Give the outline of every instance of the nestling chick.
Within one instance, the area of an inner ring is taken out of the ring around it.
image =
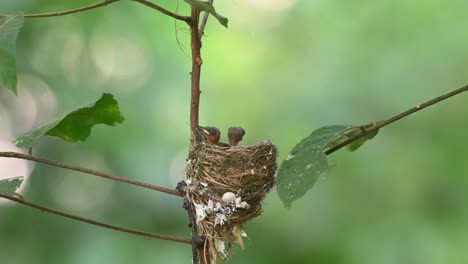
[[[230,145],[235,146],[237,146],[240,141],[242,140],[244,135],[245,135],[245,131],[243,128],[239,127],[230,127],[228,131],[228,137]]]
[[[213,145],[218,145],[218,143],[220,139],[220,131],[218,128],[214,127],[200,127],[203,133],[203,135],[208,142]]]

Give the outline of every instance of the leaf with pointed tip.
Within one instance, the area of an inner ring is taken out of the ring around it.
[[[192,6],[196,7],[198,10],[207,12],[214,16],[219,22],[221,24],[227,28],[228,26],[228,19],[225,17],[216,12],[216,11],[213,5],[210,3],[206,1],[194,0],[184,0]]]
[[[292,202],[303,196],[314,184],[317,181],[318,177],[328,170],[329,166],[327,158],[323,150],[330,142],[345,131],[353,128],[353,126],[341,125],[333,125],[320,128],[314,131],[295,146],[282,163],[278,171],[276,182],[276,186],[278,194],[285,207],[290,207]]]
[[[17,83],[16,60],[16,42],[18,33],[23,24],[24,20],[23,13],[17,14],[8,14],[4,15],[0,14],[0,87],[4,87],[8,89],[17,94]]]
[[[0,180],[0,194],[7,195],[13,195],[20,186],[24,179],[24,177],[15,177],[13,178],[12,178]]]
[[[14,139],[14,143],[21,148],[31,148],[41,137],[46,135],[51,136],[55,136],[69,142],[84,141],[89,137],[92,127],[97,124],[105,124],[110,126],[114,126],[124,121],[124,118],[120,112],[118,103],[111,94],[104,93],[101,98],[94,103],[89,104],[86,106],[73,111],[63,117],[49,123],[28,134],[19,137]]]

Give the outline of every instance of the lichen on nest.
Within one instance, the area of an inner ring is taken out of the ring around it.
[[[274,185],[277,166],[276,161],[278,153],[276,146],[269,140],[264,141],[256,145],[240,146],[221,146],[208,144],[199,130],[195,128],[187,162],[185,195],[196,215],[199,235],[206,239],[205,254],[211,257],[212,263],[215,263],[218,256],[224,259],[232,253],[233,243],[238,242],[242,248],[244,247],[242,237],[246,235],[244,230],[246,222],[262,214],[261,204],[266,195]]]

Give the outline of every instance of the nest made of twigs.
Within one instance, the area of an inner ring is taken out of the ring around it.
[[[185,191],[186,197],[190,202],[193,210],[196,214],[198,231],[205,240],[205,254],[209,254],[215,264],[217,256],[225,258],[231,254],[233,244],[236,240],[243,249],[242,237],[245,236],[244,228],[247,221],[259,216],[262,212],[261,204],[266,195],[274,185],[277,166],[276,161],[278,153],[276,146],[269,140],[264,141],[256,145],[242,146],[221,146],[208,144],[197,129],[192,139],[186,171],[187,178]]]

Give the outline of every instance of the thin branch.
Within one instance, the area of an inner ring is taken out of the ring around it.
[[[177,196],[183,196],[179,191],[158,186],[157,186],[142,182],[112,175],[90,169],[67,164],[54,161],[37,157],[30,155],[14,152],[0,152],[0,157],[13,158],[35,161],[36,162],[45,164],[66,169],[80,172],[108,179],[142,187],[169,194]]]
[[[201,55],[201,43],[199,31],[199,20],[200,12],[197,8],[192,6],[191,11],[190,27],[191,39],[192,62],[191,81],[191,93],[190,116],[190,124],[192,131],[199,126],[199,106],[201,90],[200,89],[200,82],[201,68],[203,61]],[[192,251],[193,258],[194,262],[198,259],[200,264],[206,264],[211,263],[207,254],[204,254],[204,245],[206,242],[205,238],[200,241],[194,238],[199,238],[198,232],[195,227],[197,222],[193,223],[193,219],[189,219],[193,226],[192,227],[192,248],[197,250]],[[188,210],[189,218],[194,211]],[[198,262],[193,263],[198,264]]]
[[[57,215],[74,220],[106,228],[122,232],[129,233],[152,238],[189,244],[193,243],[191,239],[177,237],[145,232],[116,226],[103,223],[88,219],[73,215],[62,212],[39,205],[17,197],[0,194],[0,198],[2,198],[22,204],[26,206],[40,210],[49,213]]]
[[[408,110],[390,118],[384,121],[378,122],[373,126],[369,128],[363,130],[363,132],[354,136],[331,148],[324,152],[327,155],[329,155],[340,149],[372,132],[388,125],[399,120],[419,111],[437,103],[441,102],[449,98],[459,94],[463,92],[468,91],[468,85],[467,85],[455,90],[433,99],[422,104],[416,106]]]
[[[133,1],[144,5],[160,12],[175,19],[179,20],[184,21],[189,24],[191,18],[187,16],[182,16],[172,12],[157,5],[151,2],[144,0],[131,0]]]
[[[120,0],[105,0],[101,2],[93,5],[88,6],[70,10],[55,12],[50,13],[34,14],[27,14],[23,16],[26,18],[33,18],[50,17],[61,16],[81,12],[98,8],[118,1]]]
[[[202,20],[199,31],[200,39],[203,37],[205,28],[209,17],[209,12],[205,12],[205,13]],[[207,1],[211,4],[213,4],[213,0],[209,0]]]

